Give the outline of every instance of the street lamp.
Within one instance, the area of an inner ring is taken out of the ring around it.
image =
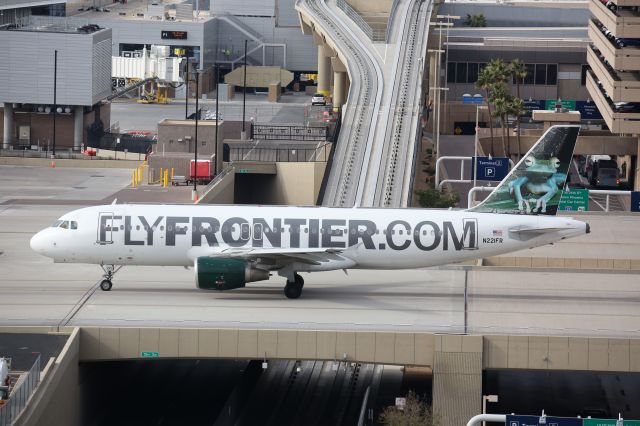
[[[483,395],[482,398],[482,414],[486,414],[486,404],[487,402],[496,403],[498,402],[498,395]],[[483,426],[486,426],[486,422],[484,420],[483,422]]]
[[[439,19],[447,19],[446,35],[446,39],[445,43],[446,47],[445,52],[445,74],[444,78],[446,84],[448,81],[448,60],[449,48],[448,50],[449,44],[449,30],[452,25],[451,20],[459,20],[461,16],[446,15],[437,15],[436,18]],[[447,122],[449,114],[448,113],[448,92],[445,92],[445,100],[444,98],[445,112],[444,116],[445,118],[445,122]]]
[[[199,110],[199,70],[196,70],[196,96],[195,129],[194,162],[194,185],[192,195],[192,200],[196,202],[198,198],[197,191],[198,165],[198,132]]]
[[[473,187],[475,188],[477,185],[477,163],[478,150],[479,134],[478,136],[479,128],[479,113],[480,109],[488,109],[488,107],[483,105],[476,105],[476,121],[475,130],[474,151],[474,155],[473,162],[474,160],[473,168],[474,172],[473,179]],[[471,206],[467,206],[470,208]]]

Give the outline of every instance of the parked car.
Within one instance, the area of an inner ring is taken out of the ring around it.
[[[312,97],[311,102],[312,105],[320,105],[325,106],[326,104],[326,99],[324,95],[319,93],[315,93]]]

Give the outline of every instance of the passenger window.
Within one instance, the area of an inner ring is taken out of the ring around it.
[[[77,229],[77,222],[75,221],[71,221],[70,224],[70,229],[75,230]]]

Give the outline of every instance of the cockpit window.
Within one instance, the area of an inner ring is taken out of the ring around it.
[[[63,222],[64,221],[58,220],[54,222],[51,226],[52,228],[56,228],[60,226]]]
[[[60,226],[60,228],[67,229],[69,229],[69,221],[63,221]]]
[[[70,224],[70,229],[75,230],[77,229],[77,222],[75,221],[71,221]]]

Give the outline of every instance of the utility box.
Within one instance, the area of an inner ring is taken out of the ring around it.
[[[281,85],[280,81],[274,81],[276,82],[271,82],[268,87],[268,101],[271,102],[279,102],[281,95]]]

